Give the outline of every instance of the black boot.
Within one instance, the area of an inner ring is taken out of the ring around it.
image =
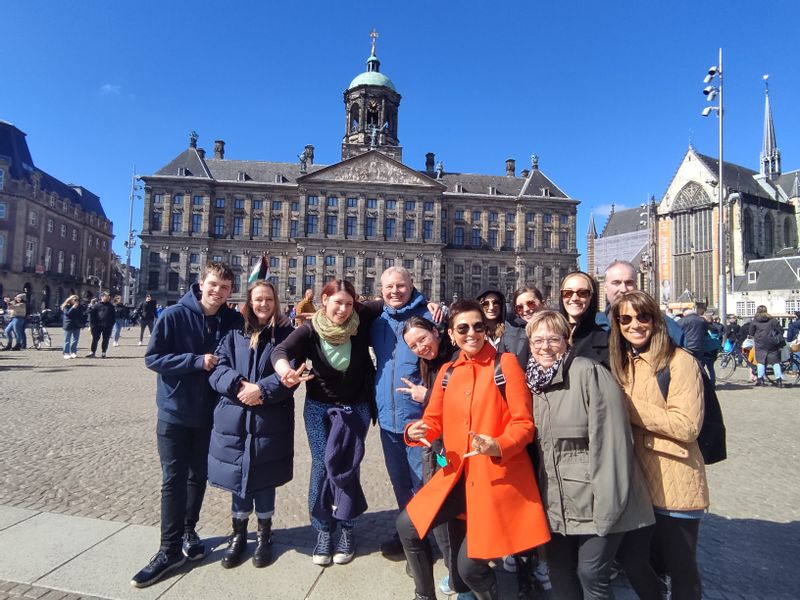
[[[780,378],[776,380],[776,384],[778,388],[783,388],[783,380],[784,379]]]
[[[472,592],[476,600],[498,600],[498,596],[497,585],[496,580],[487,591],[480,592],[474,591]],[[493,573],[491,577],[494,577]]]
[[[435,582],[433,576],[433,563],[430,545],[427,539],[422,539],[420,549],[416,552],[406,552],[407,564],[407,572],[414,580],[416,589],[423,589],[423,592],[416,591],[415,600],[420,599],[425,599],[436,600]]]
[[[272,543],[271,532],[272,518],[258,519],[257,544],[252,560],[254,567],[261,568],[267,566],[272,560]]]
[[[240,519],[232,518],[232,527],[233,531],[226,550],[224,551],[221,563],[224,568],[230,568],[240,565],[242,556],[247,544],[247,529],[248,519]]]
[[[764,378],[757,378],[755,384],[755,386],[763,386],[764,384]]]

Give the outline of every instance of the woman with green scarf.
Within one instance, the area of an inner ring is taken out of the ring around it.
[[[351,282],[334,280],[327,283],[321,293],[322,308],[273,350],[272,359],[275,370],[284,386],[293,387],[306,380],[306,397],[304,405],[304,418],[312,459],[309,492],[309,510],[312,524],[318,535],[312,558],[316,565],[345,564],[353,559],[355,548],[353,533],[354,519],[367,508],[359,482],[359,469],[369,422],[375,415],[374,380],[375,371],[369,352],[370,326],[380,313],[383,302],[358,303],[355,290]],[[340,536],[334,550],[332,538],[338,525],[342,526]],[[306,359],[311,361],[310,373],[306,375]],[[299,369],[291,369],[290,360],[299,365]],[[331,475],[335,469],[337,477],[334,486]]]

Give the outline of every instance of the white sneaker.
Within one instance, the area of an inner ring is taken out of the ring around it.
[[[75,353],[71,353],[68,358],[75,359],[77,358],[77,354]]]
[[[70,355],[69,354],[65,354],[64,353],[63,358],[66,360],[70,359]]]
[[[113,345],[114,347],[118,347],[119,345],[120,344],[116,341],[114,341]]]
[[[142,346],[143,344],[142,340],[141,342],[140,340],[138,343],[138,346]]]
[[[502,565],[505,571],[515,573],[517,569],[516,563],[513,555],[508,555],[503,557]]]

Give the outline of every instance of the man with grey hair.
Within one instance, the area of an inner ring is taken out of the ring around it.
[[[373,323],[371,331],[371,343],[377,359],[376,382],[376,399],[381,439],[385,462],[398,506],[402,510],[422,484],[422,458],[421,447],[407,447],[404,438],[404,429],[408,423],[420,419],[424,410],[422,404],[412,399],[411,395],[396,389],[408,387],[406,380],[420,385],[421,381],[418,366],[418,359],[403,340],[403,329],[406,321],[410,316],[432,317],[427,307],[427,300],[413,285],[411,273],[403,267],[388,267],[381,276],[381,290],[384,306],[380,317]],[[382,553],[387,556],[402,554],[403,549],[397,535],[380,545]]]

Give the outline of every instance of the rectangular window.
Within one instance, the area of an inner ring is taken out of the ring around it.
[[[290,237],[295,239],[298,235],[299,227],[299,223],[297,219],[292,219],[290,222]]]
[[[255,199],[257,200],[253,200],[252,204],[253,210],[262,210],[263,208],[263,200],[259,199]]]
[[[235,198],[234,201],[234,209],[239,210],[243,210],[245,207],[245,199],[243,198]]]
[[[348,216],[346,219],[346,229],[345,234],[348,238],[356,235],[357,222],[357,218],[354,216]]]
[[[376,236],[376,231],[377,217],[367,217],[366,220],[365,234],[368,238]]]
[[[552,221],[552,215],[550,214],[544,214],[543,217],[543,223],[546,224],[550,224]]]
[[[464,265],[462,264],[456,264],[454,268],[454,274],[459,275],[463,275],[464,273]]]
[[[252,218],[251,231],[251,235],[255,237],[262,235],[262,220],[260,217]]]
[[[416,201],[412,200],[406,200],[404,203],[404,208],[406,212],[414,211],[416,208]]]
[[[394,218],[386,218],[384,225],[384,233],[386,239],[394,239],[395,235],[396,221]]]
[[[54,229],[54,223],[52,219],[48,219],[47,224],[47,231],[50,233],[52,233]]]
[[[424,202],[424,211],[427,212],[433,212],[434,208],[434,202],[429,201],[425,201],[427,202]]]
[[[212,262],[222,262],[222,255],[213,255],[212,258]]]
[[[164,201],[164,194],[162,193],[157,193],[152,195],[153,204],[158,205],[163,205]],[[65,208],[66,206],[66,201],[65,203]]]
[[[243,217],[235,217],[233,220],[233,233],[236,237],[242,235],[243,229]]]
[[[348,197],[346,201],[347,203],[347,207],[350,208],[356,208],[358,204],[358,198],[354,197]]]
[[[472,221],[473,223],[480,222],[481,218],[481,212],[479,211],[472,211]]]
[[[351,268],[355,267],[355,257],[351,256],[346,256],[345,259],[345,267],[347,268]]]
[[[433,220],[425,220],[423,223],[423,241],[429,241],[432,239],[434,222]]]
[[[175,194],[173,197],[173,204],[176,205],[181,205],[183,201],[183,195],[181,194]]]
[[[551,246],[551,232],[549,231],[544,231],[543,233],[542,242],[542,246],[545,248],[550,248]]]
[[[307,199],[307,205],[310,206],[317,206],[318,204],[318,197],[316,196],[308,196]]]
[[[60,227],[60,229],[61,237],[64,238],[66,237],[67,230],[67,226],[64,224],[63,223]]]
[[[403,259],[403,265],[407,270],[412,271],[414,268],[414,261],[409,259],[405,259],[404,261]]]
[[[282,209],[282,201],[278,200],[275,200],[271,202],[271,210],[274,212],[280,212]]]
[[[391,258],[385,258],[384,261],[384,270],[390,267],[393,267],[395,263],[395,260]]]
[[[413,239],[415,232],[415,221],[410,219],[404,220],[404,235],[405,239]]]
[[[195,253],[191,253],[189,256],[189,260],[190,264],[198,264],[199,262],[199,254]]]
[[[288,263],[289,268],[296,268],[297,266],[297,259],[295,258],[290,258],[288,262],[289,264]]]
[[[304,265],[307,266],[312,266],[316,265],[316,255],[305,255],[304,258]]]
[[[194,195],[192,200],[192,204],[195,206],[202,206],[203,202],[203,196],[198,195]]]
[[[160,286],[159,283],[159,271],[150,271],[148,274],[148,289],[153,290],[158,290]]]
[[[36,226],[38,221],[38,216],[36,212],[30,210],[29,215],[29,225],[32,226]]]
[[[489,222],[494,223],[498,222],[499,214],[495,211],[490,211],[489,216]]]
[[[196,234],[201,232],[202,222],[202,215],[198,213],[192,214],[191,229],[191,233]]]
[[[318,219],[317,215],[306,215],[306,235],[313,235],[317,233]]]
[[[532,223],[534,220],[534,213],[532,212],[526,212],[525,217],[525,222],[528,223]]]
[[[562,214],[563,215],[559,215],[559,221],[561,225],[568,225],[568,215]]]
[[[170,263],[178,263],[180,257],[178,253],[170,253],[170,259],[169,257]]]
[[[514,249],[514,231],[512,230],[506,229],[505,233],[505,237],[504,248]]]
[[[7,204],[4,202],[0,202],[0,220],[3,220],[7,219]]]
[[[365,257],[364,262],[365,268],[374,268],[375,264],[375,260],[374,257]]]
[[[337,232],[338,218],[334,215],[326,215],[326,235],[331,236],[335,236]]]
[[[367,199],[367,208],[369,209],[373,209],[377,208],[377,199],[371,198],[373,199]]]
[[[295,212],[299,211],[299,201],[292,201],[291,204],[291,211]]]
[[[464,246],[464,227],[454,227],[454,246]]]
[[[271,269],[278,269],[280,266],[280,258],[275,256],[271,256],[269,261],[269,265]]]
[[[464,211],[462,210],[456,210],[455,213],[455,220],[458,221],[463,221],[464,219]]]
[[[525,247],[528,251],[534,247],[534,232],[531,228],[525,231]]]
[[[179,287],[179,274],[175,272],[168,272],[168,291],[173,292],[178,291]]]
[[[160,260],[160,258],[159,254],[155,252],[151,252],[149,255],[149,260],[150,264],[159,264]]]
[[[307,289],[314,289],[315,287],[315,276],[313,275],[304,275],[303,282],[304,280],[304,288]]]
[[[225,207],[225,198],[216,198],[215,203],[215,208],[220,209],[224,209]]]
[[[327,266],[335,266],[336,264],[336,256],[334,255],[326,255],[324,258],[324,265]]]
[[[216,216],[214,220],[214,236],[220,237],[224,235],[224,217],[220,216]]]
[[[568,233],[566,232],[559,232],[559,249],[564,250],[568,249]]]
[[[45,247],[44,263],[44,267],[45,271],[50,271],[51,267],[52,257],[52,247]]]
[[[385,202],[385,206],[386,210],[396,210],[396,204],[397,204],[396,200],[392,199],[387,199]]]
[[[151,230],[156,231],[160,231],[162,228],[162,212],[153,212],[151,215]],[[77,234],[75,229],[73,229],[73,241],[77,241]]]
[[[232,255],[230,259],[231,261],[230,266],[241,266],[241,256],[237,255]]]
[[[338,198],[336,197],[330,196],[328,197],[327,198],[327,207],[332,208],[338,207]]]
[[[364,293],[368,296],[374,295],[376,291],[375,282],[374,277],[365,277],[364,282]]]
[[[447,244],[447,226],[443,223],[441,226],[440,239],[441,243],[446,244]]]
[[[271,236],[273,239],[280,238],[281,234],[281,219],[276,217],[271,219]]]
[[[481,245],[481,233],[480,229],[473,229],[472,232],[472,237],[471,244],[473,247],[477,247]]]
[[[70,254],[70,259],[69,272],[70,276],[75,276],[76,272],[77,263],[77,259],[75,255],[73,253],[71,256]]]
[[[77,241],[77,229],[73,228],[72,231],[72,240],[73,242]],[[158,225],[157,227],[153,227],[153,229],[157,229],[160,230],[161,228],[161,213],[156,213],[159,215],[158,220]]]
[[[494,229],[490,229],[489,231],[488,244],[491,248],[496,248],[497,246],[498,234],[498,230]]]

